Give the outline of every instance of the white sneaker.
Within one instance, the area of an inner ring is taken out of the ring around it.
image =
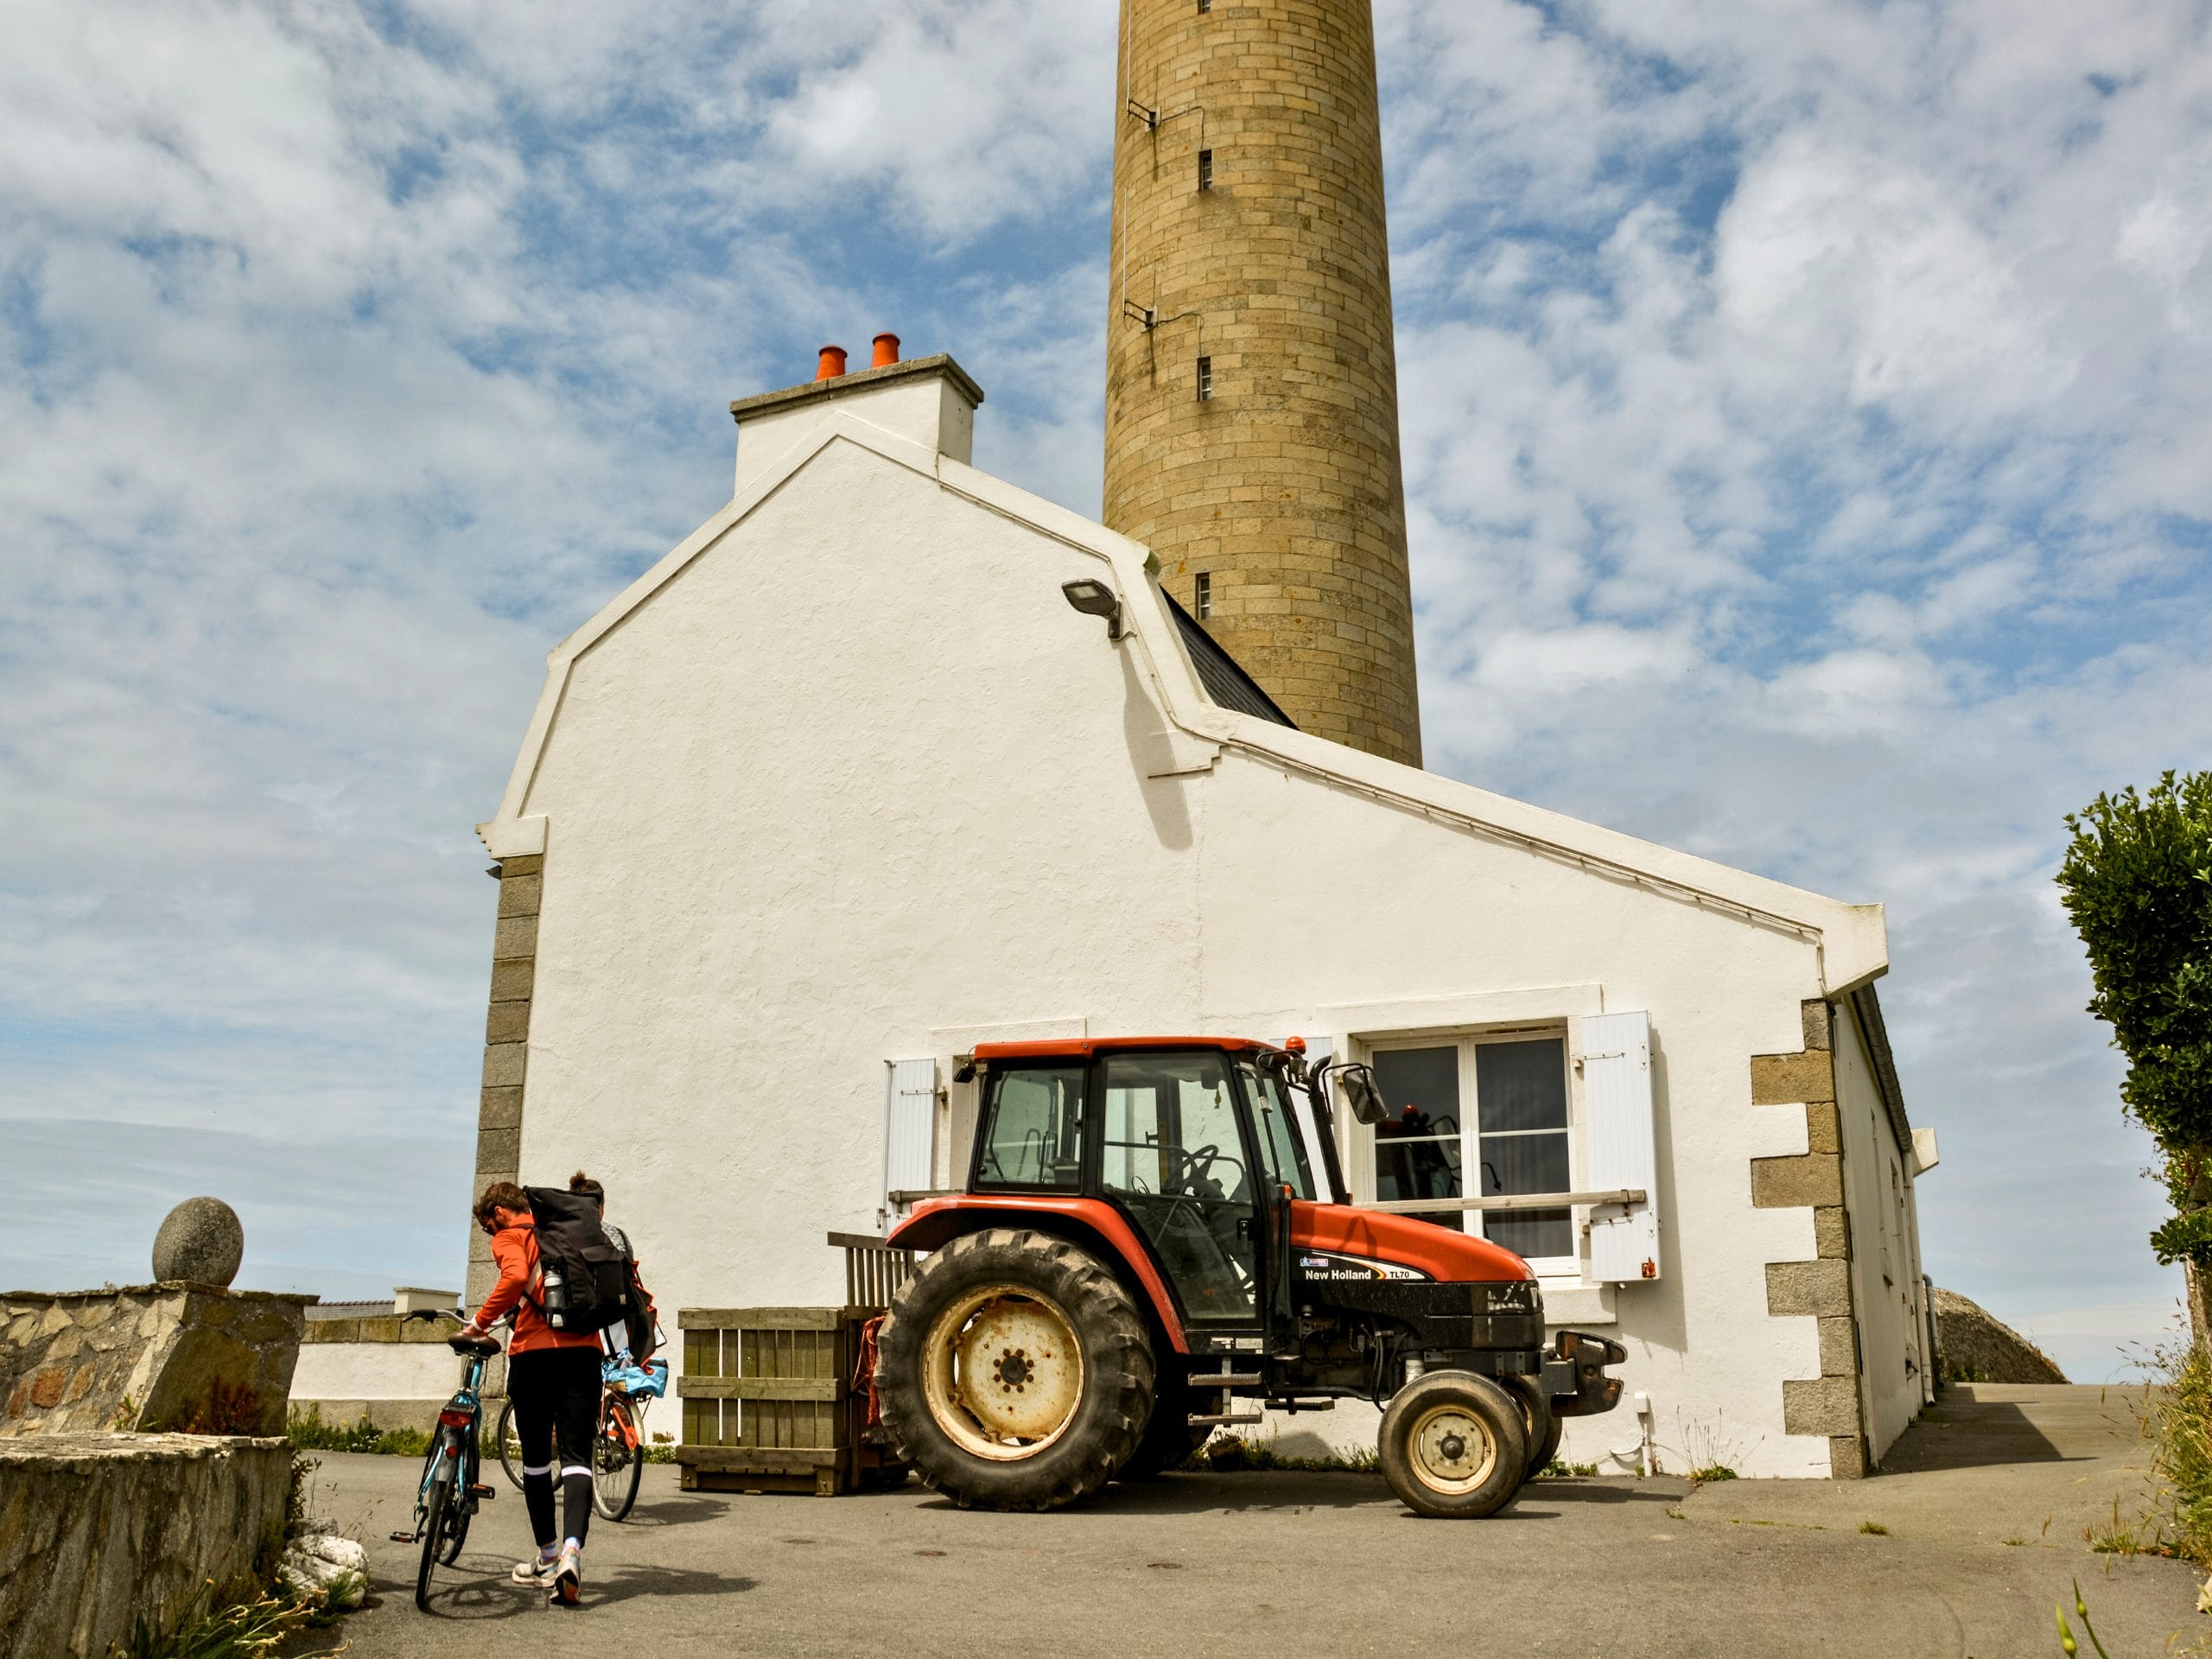
[[[549,1599],[553,1604],[574,1607],[580,1600],[580,1560],[582,1546],[574,1539],[565,1541],[553,1566]]]
[[[516,1564],[511,1573],[512,1580],[519,1584],[543,1586],[550,1582],[557,1564],[558,1550],[554,1550]]]

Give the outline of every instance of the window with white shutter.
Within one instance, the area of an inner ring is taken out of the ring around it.
[[[1639,1010],[1584,1017],[1580,1028],[1586,1121],[1586,1185],[1591,1191],[1638,1190],[1645,1195],[1639,1202],[1593,1205],[1589,1211],[1590,1274],[1596,1281],[1630,1281],[1657,1278],[1661,1271],[1649,1014]]]
[[[929,1191],[934,1180],[937,1114],[937,1073],[934,1058],[888,1062],[884,1144],[884,1209],[892,1223],[906,1215],[913,1199],[898,1196]]]

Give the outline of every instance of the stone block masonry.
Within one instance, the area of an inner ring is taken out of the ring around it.
[[[544,860],[542,855],[509,856],[499,863],[499,887],[480,1098],[479,1135],[472,1199],[492,1182],[518,1180],[520,1137],[527,1070],[528,1042]],[[471,1226],[466,1300],[471,1309],[480,1304],[495,1276],[486,1236]]]
[[[0,1441],[0,1659],[105,1659],[140,1617],[164,1628],[209,1584],[223,1591],[272,1566],[282,1547],[292,1461],[290,1441],[275,1437],[54,1433]]]
[[[1205,625],[1303,730],[1416,766],[1421,755],[1373,35],[1369,0],[1219,0],[1203,12],[1189,0],[1124,0],[1111,247],[1103,522],[1154,550],[1164,586],[1196,613],[1196,575],[1210,577]]]
[[[0,1297],[0,1438],[120,1429],[232,1434],[282,1434],[308,1297],[173,1283],[63,1294],[12,1292]]]
[[[1789,1433],[1825,1436],[1829,1440],[1832,1473],[1849,1478],[1865,1475],[1867,1459],[1859,1407],[1859,1363],[1851,1274],[1851,1240],[1844,1196],[1840,1128],[1834,1080],[1831,1010],[1825,1001],[1814,999],[1800,1006],[1805,1046],[1798,1052],[1751,1057],[1751,1077],[1753,1104],[1794,1107],[1806,1114],[1808,1151],[1802,1154],[1751,1160],[1751,1202],[1758,1208],[1810,1207],[1814,1214],[1816,1257],[1810,1261],[1769,1262],[1765,1268],[1768,1312],[1771,1317],[1813,1317],[1818,1321],[1820,1376],[1783,1382],[1784,1427]]]

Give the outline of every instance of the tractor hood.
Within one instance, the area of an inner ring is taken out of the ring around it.
[[[1294,1201],[1291,1208],[1293,1247],[1324,1250],[1411,1268],[1440,1281],[1534,1281],[1535,1274],[1520,1255],[1488,1241],[1414,1217],[1338,1205]]]

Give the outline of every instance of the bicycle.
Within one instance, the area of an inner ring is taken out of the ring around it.
[[[461,1386],[440,1412],[426,1457],[410,1530],[391,1532],[393,1541],[422,1544],[414,1592],[417,1609],[427,1611],[429,1586],[435,1566],[453,1566],[460,1553],[480,1502],[493,1499],[495,1490],[481,1481],[480,1434],[482,1382],[487,1360],[501,1352],[499,1344],[490,1338],[467,1339],[456,1335],[448,1337],[448,1345],[467,1360]],[[460,1314],[436,1310],[421,1310],[404,1316],[411,1319],[434,1320],[442,1317],[466,1325]]]
[[[602,1358],[602,1395],[593,1443],[593,1500],[595,1511],[612,1522],[622,1521],[633,1507],[640,1485],[648,1446],[644,1426],[646,1410],[652,1400],[664,1396],[669,1376],[669,1362],[657,1358],[635,1368],[652,1380],[648,1386],[626,1382],[619,1357]],[[495,1429],[495,1443],[503,1470],[518,1491],[522,1486],[522,1455],[511,1401],[503,1408]]]

